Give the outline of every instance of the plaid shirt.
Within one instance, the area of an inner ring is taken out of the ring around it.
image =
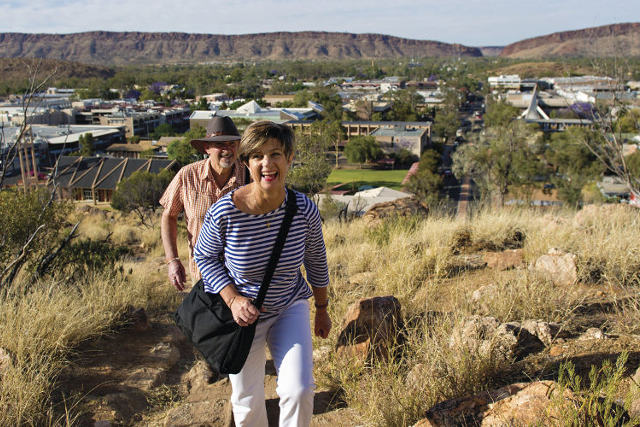
[[[180,169],[163,194],[160,203],[172,216],[176,216],[183,211],[186,223],[189,243],[189,267],[193,281],[199,280],[201,276],[193,259],[193,250],[204,221],[207,209],[228,192],[245,184],[245,169],[240,161],[236,161],[231,176],[223,188],[218,188],[213,175],[208,158],[188,165]]]

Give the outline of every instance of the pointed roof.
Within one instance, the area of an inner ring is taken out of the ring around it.
[[[523,118],[526,120],[538,121],[539,120],[549,120],[549,117],[542,109],[538,104],[538,87],[536,83],[529,106],[521,116]]]
[[[254,114],[258,113],[262,111],[262,109],[258,103],[254,100],[252,100],[241,106],[236,109],[236,112],[239,112],[249,114]]]

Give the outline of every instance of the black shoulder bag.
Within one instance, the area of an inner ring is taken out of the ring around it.
[[[174,315],[175,322],[213,369],[223,374],[237,374],[242,369],[251,347],[255,333],[257,321],[247,327],[240,327],[234,320],[231,311],[219,294],[212,294],[205,292],[202,279],[197,282],[178,308]],[[260,310],[286,240],[287,235],[294,216],[297,210],[296,196],[293,191],[287,190],[288,194],[284,218],[274,247],[257,297],[252,303]]]

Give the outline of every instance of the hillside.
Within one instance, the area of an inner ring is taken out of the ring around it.
[[[115,73],[114,69],[92,65],[88,65],[67,61],[52,59],[12,58],[0,58],[0,74],[3,86],[16,87],[26,85],[29,73],[26,72],[27,69],[37,70],[37,75],[41,80],[55,71],[55,80],[47,83],[51,86],[55,85],[56,81],[67,80],[73,78],[107,78],[112,77]]]
[[[377,34],[363,34],[316,32],[283,32],[241,35],[227,35],[172,33],[112,32],[100,31],[70,34],[44,34],[0,33],[0,57],[33,57],[54,58],[91,64],[112,64],[116,65],[131,64],[199,63],[246,60],[392,58],[399,57],[477,56],[482,56],[480,49],[456,44],[449,44],[435,41],[415,40]]]
[[[570,57],[587,57],[640,56],[640,23],[621,23],[572,31],[560,32],[524,40],[505,46],[499,56],[514,58]]]

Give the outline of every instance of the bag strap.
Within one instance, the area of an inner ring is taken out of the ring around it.
[[[262,283],[257,296],[253,304],[259,309],[260,309],[265,299],[266,293],[276,268],[283,248],[294,216],[298,208],[297,206],[296,195],[294,191],[287,189],[287,200],[285,210],[285,215],[278,234]]]

